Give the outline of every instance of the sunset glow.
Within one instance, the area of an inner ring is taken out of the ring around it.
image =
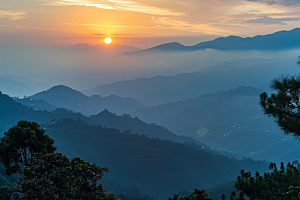
[[[157,42],[145,47],[149,47],[160,44],[156,38],[167,38],[171,41],[170,37],[181,37],[183,42],[189,38],[194,37],[204,37],[209,38],[222,36],[235,35],[244,37],[260,34],[267,34],[281,30],[290,30],[299,26],[300,14],[300,2],[288,0],[286,1],[259,0],[255,1],[248,0],[242,1],[236,1],[224,0],[221,4],[219,0],[203,1],[196,1],[192,0],[182,1],[177,0],[172,1],[122,0],[43,0],[37,1],[33,0],[13,2],[8,0],[5,0],[0,2],[0,41],[24,42],[33,41],[36,43],[63,44],[89,43],[96,44],[103,35],[110,35],[114,38],[114,42],[126,45],[130,44],[144,49],[144,44],[149,43],[150,39]],[[196,40],[185,44],[194,44],[200,41]]]

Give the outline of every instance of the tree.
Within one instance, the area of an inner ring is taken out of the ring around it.
[[[193,192],[194,193],[192,193],[187,197],[180,197],[180,199],[178,194],[174,194],[173,198],[170,198],[169,196],[169,200],[212,200],[212,198],[209,198],[205,190],[203,189],[199,190],[195,188]]]
[[[300,138],[300,104],[299,100],[300,90],[300,74],[292,76],[288,75],[282,75],[279,77],[275,78],[271,81],[270,88],[276,91],[276,93],[272,93],[270,97],[265,92],[260,95],[260,105],[263,107],[264,113],[275,118],[275,120],[279,126],[286,134],[290,134],[297,138]],[[298,58],[297,64],[300,65],[300,55]]]
[[[45,135],[45,130],[40,128],[40,126],[35,122],[30,122],[25,120],[21,120],[15,125],[6,132],[4,133],[4,137],[1,138],[0,143],[0,158],[5,167],[5,174],[10,175],[20,171],[23,166],[29,166],[30,164],[29,158],[33,156],[36,152],[47,153],[53,153],[57,148],[53,146],[54,140],[47,135]]]
[[[11,197],[14,191],[12,187],[6,186],[2,187],[0,189],[0,200],[6,200],[11,199]]]
[[[102,177],[104,172],[108,172],[108,168],[101,168],[93,164],[88,163],[77,157],[74,158],[70,161],[65,155],[58,153],[43,154],[39,153],[29,159],[33,163],[29,166],[25,166],[21,171],[21,176],[17,183],[15,190],[17,192],[14,197],[16,199],[49,199],[53,200],[60,199],[80,199],[101,200],[106,198],[104,190],[101,185],[97,183]],[[109,199],[114,199],[111,195],[106,197]]]
[[[259,199],[273,199],[288,200],[299,199],[297,191],[298,187],[291,187],[291,186],[300,184],[300,173],[296,167],[290,163],[288,163],[286,168],[282,162],[279,170],[275,163],[270,163],[269,169],[273,172],[265,173],[262,177],[258,172],[252,177],[250,172],[246,172],[243,170],[241,170],[241,175],[237,177],[237,181],[235,185],[237,189],[246,195],[252,200]]]
[[[290,134],[297,138],[300,137],[300,104],[299,100],[300,90],[300,75],[290,76],[285,76],[283,75],[279,77],[272,80],[270,87],[277,92],[276,94],[272,93],[270,97],[265,93],[260,94],[260,103],[263,108],[265,114],[272,116],[276,119],[276,121],[279,126],[286,134]]]

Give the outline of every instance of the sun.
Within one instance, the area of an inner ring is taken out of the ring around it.
[[[104,41],[106,44],[110,44],[112,41],[112,39],[108,37],[104,39]]]

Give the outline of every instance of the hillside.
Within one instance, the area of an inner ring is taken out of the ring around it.
[[[15,101],[22,104],[22,105],[33,108],[35,110],[43,110],[52,111],[56,109],[57,107],[50,104],[43,100],[36,100],[29,97],[21,99],[17,98],[14,98]]]
[[[262,109],[259,104],[259,95],[263,91],[250,87],[238,87],[238,88],[227,91],[202,95],[201,96],[181,101],[161,105],[139,110],[135,115],[139,116],[143,120],[147,122],[154,122],[168,127],[171,132],[180,135],[190,136],[219,151],[228,151],[232,153],[256,159],[264,159],[277,162],[284,161],[291,161],[296,158],[300,149],[299,142],[292,137],[285,136],[273,121],[273,120],[263,115]]]
[[[110,169],[109,173],[104,175],[107,178],[111,178],[121,184],[126,185],[138,185],[140,191],[159,199],[165,199],[183,189],[191,190],[196,187],[200,188],[204,188],[223,181],[236,178],[241,169],[245,168],[252,171],[266,169],[266,163],[253,161],[248,159],[244,160],[238,160],[231,158],[211,154],[201,150],[195,150],[178,143],[146,138],[142,136],[122,134],[116,129],[108,129],[98,126],[92,126],[72,120],[64,120],[45,126],[47,134],[55,140],[55,144],[60,152],[66,153],[69,157],[79,156],[85,160]]]
[[[105,110],[100,113],[96,115],[92,115],[91,118],[93,120],[99,125],[118,129],[122,131],[129,131],[133,134],[138,134],[145,135],[150,138],[158,138],[162,140],[171,140],[175,142],[191,142],[196,143],[199,145],[204,146],[204,144],[202,144],[198,141],[190,137],[182,136],[177,135],[172,133],[167,129],[162,127],[155,124],[148,124],[137,118],[137,117],[133,118],[129,115],[125,115],[119,116],[113,114],[106,110]]]
[[[90,97],[85,95],[80,92],[66,86],[60,85],[59,86],[55,86],[51,88],[46,91],[40,92],[29,97],[34,100],[43,100],[54,106],[59,108],[63,108],[79,112],[86,115],[97,114],[105,109],[107,109],[113,112],[120,114],[126,113],[137,110],[137,109],[143,107],[147,106],[131,98],[123,98],[113,95],[111,95],[106,97],[102,97],[98,95],[94,95]],[[35,105],[35,102],[30,103]],[[47,107],[43,108],[47,110]]]

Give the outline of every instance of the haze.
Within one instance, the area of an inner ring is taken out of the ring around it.
[[[290,0],[117,0],[0,0],[0,136],[5,137],[5,132],[22,120],[35,121],[53,139],[58,152],[65,154],[69,158],[78,157],[110,170],[101,181],[105,188],[121,200],[163,200],[178,193],[182,197],[192,194],[194,188],[204,189],[216,200],[224,193],[229,197],[231,190],[243,191],[235,186],[237,175],[247,180],[248,172],[240,174],[242,169],[252,173],[277,172],[273,165],[268,169],[270,163],[293,162],[294,170],[300,170],[298,158],[300,147],[296,128],[289,132],[284,127],[287,123],[276,123],[284,118],[271,118],[273,110],[266,112],[266,103],[281,103],[292,98],[282,98],[277,101],[267,100],[263,104],[262,92],[275,93],[269,88],[275,77],[280,80],[299,73],[300,37],[300,1]],[[5,169],[0,163],[0,186],[17,184],[18,177],[8,178],[4,174]],[[298,90],[293,96],[290,115],[298,116],[299,94]],[[289,195],[286,188],[300,184],[300,173],[296,171],[294,185],[284,185],[281,194]],[[298,81],[276,84],[283,88]],[[297,84],[282,96],[298,88]],[[256,174],[256,180],[264,180],[262,176]],[[298,117],[290,128],[298,125]],[[112,42],[105,42],[105,38],[110,38]],[[281,175],[285,173],[281,164]],[[23,160],[13,158],[9,160]]]

